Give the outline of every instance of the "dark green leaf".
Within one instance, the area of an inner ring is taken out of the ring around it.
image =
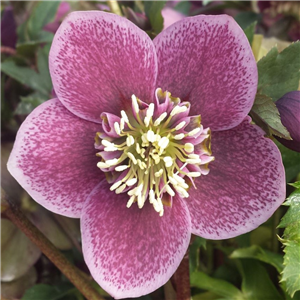
[[[240,275],[237,269],[236,264],[234,260],[230,261],[227,261],[227,257],[225,255],[224,259],[224,263],[222,264],[214,271],[212,276],[215,278],[224,280],[236,286],[239,286],[240,282]],[[219,255],[221,254],[216,254]]]
[[[289,229],[293,229],[296,227],[300,226],[300,217],[299,219],[300,213],[300,189],[298,189],[292,193],[283,204],[284,205],[289,206],[289,209],[282,219],[278,227],[282,228],[286,227],[286,230],[284,234],[285,238],[289,239],[294,237],[286,234],[291,230]],[[300,232],[295,232],[299,238],[300,240]]]
[[[6,281],[11,281],[21,277],[31,268],[33,264],[37,261],[41,254],[41,252],[38,247],[33,244],[24,233],[20,230],[10,221],[6,219],[1,218],[1,260],[1,280]]]
[[[2,76],[1,77],[1,100],[2,98],[1,105],[1,118],[2,130],[3,128],[3,124],[5,124],[5,126],[9,123],[13,115],[12,109],[10,104],[5,98],[4,87],[5,85],[6,75]],[[2,178],[1,178],[2,180],[4,179]]]
[[[27,290],[23,297],[22,296],[22,300],[43,300],[41,299],[50,300],[57,300],[61,299],[67,295],[68,294],[76,292],[76,290],[71,284],[67,283],[63,283],[58,285],[54,285],[38,284]]]
[[[257,22],[256,21],[254,22],[245,28],[244,32],[247,37],[250,44],[251,45],[252,45],[253,39],[255,32],[255,30]]]
[[[48,97],[51,90],[49,90],[49,86],[46,86],[41,77],[38,73],[31,69],[27,67],[23,67],[16,65],[15,61],[9,60],[5,60],[1,65],[1,71],[23,84],[39,92],[47,97]]]
[[[241,259],[238,263],[242,277],[242,291],[245,299],[250,300],[263,300],[261,299],[283,300],[282,296],[281,296],[272,282],[267,272],[263,266],[258,262],[254,260],[246,259]]]
[[[189,251],[190,270],[190,272],[192,272],[199,268],[199,255],[200,247],[206,248],[206,239],[196,236],[196,237],[192,245],[190,246]]]
[[[238,247],[242,248],[249,247],[250,245],[250,233],[248,233],[235,237],[235,242],[237,243]]]
[[[266,95],[258,94],[257,93],[254,104],[250,113],[255,123],[259,126],[264,129],[265,132],[269,135],[273,134],[280,137],[284,138],[289,139],[291,138],[289,133],[286,129],[281,122],[279,111],[274,103],[271,98]]]
[[[228,282],[223,280],[213,278],[209,276],[202,272],[195,272],[191,274],[190,283],[191,281],[191,286],[210,291],[223,297],[225,297],[224,299],[238,300],[242,300],[245,299],[240,291],[235,286]]]
[[[32,112],[32,110],[47,100],[49,100],[39,94],[35,93],[32,94],[26,97],[20,97],[21,101],[18,105],[15,111],[15,114],[20,115],[27,115]]]
[[[281,280],[286,282],[287,291],[292,297],[296,291],[300,291],[300,189],[298,189],[292,193],[284,204],[290,207],[278,226],[279,228],[285,227],[285,229],[282,241],[285,247],[284,252],[285,252],[284,259],[284,267]],[[299,186],[299,182],[294,185]]]
[[[262,248],[256,245],[252,245],[251,247],[245,248],[241,248],[234,251],[230,256],[230,258],[251,258],[256,259],[269,264],[275,267],[279,273],[282,271],[283,267],[283,259],[282,255],[265,250]]]
[[[51,91],[52,87],[52,83],[49,71],[48,61],[50,46],[50,44],[43,46],[38,49],[37,56],[37,65],[39,73],[41,77],[41,82],[42,80],[43,84],[48,91]]]
[[[26,54],[31,51],[36,49],[41,43],[51,43],[53,39],[54,35],[53,33],[44,31],[41,31],[39,38],[34,40],[30,40],[18,43],[16,49],[18,54]]]
[[[295,151],[293,151],[287,148],[278,142],[276,142],[277,145],[280,150],[282,157],[283,163],[285,168],[286,176],[286,181],[287,183],[294,179],[299,173],[300,171],[300,153]]]
[[[1,65],[1,71],[20,82],[21,83],[33,89],[38,90],[40,87],[38,81],[39,81],[38,76],[38,74],[33,70],[27,67],[21,67],[15,64],[15,62],[11,60],[6,60],[8,61],[4,61]]]
[[[250,245],[254,245],[252,244],[258,245],[267,249],[271,247],[273,236],[274,232],[273,234],[272,227],[264,225],[260,226],[251,232],[250,233]]]
[[[32,41],[49,42],[52,35],[49,32],[43,31],[43,27],[47,24],[54,20],[58,7],[60,3],[59,1],[40,1],[35,4],[28,20],[24,23],[18,28],[18,35],[19,37],[18,44],[28,41]]]
[[[277,100],[287,93],[298,89],[300,76],[300,42],[295,42],[285,49],[279,54],[277,48],[272,48],[267,55],[260,60],[257,65],[259,77],[258,88],[259,93],[271,97],[273,101]]]
[[[191,3],[188,1],[182,1],[180,2],[173,8],[177,11],[181,12],[183,14],[188,16],[191,8]]]
[[[222,300],[219,296],[213,293],[209,292],[207,292],[198,294],[192,296],[192,300]]]
[[[261,19],[261,15],[254,12],[248,11],[246,12],[242,12],[238,13],[235,17],[235,21],[240,25],[242,29],[245,29],[250,26],[254,23],[256,23],[260,21]]]
[[[145,1],[144,3],[145,13],[148,18],[150,21],[150,23],[155,33],[160,33],[163,28],[163,24],[164,20],[162,16],[161,11],[165,5],[166,1]]]

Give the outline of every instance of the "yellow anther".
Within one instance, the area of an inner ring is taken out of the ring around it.
[[[126,139],[126,143],[128,147],[129,147],[134,144],[135,141],[133,137],[134,136],[128,135]]]
[[[184,148],[185,151],[189,153],[193,152],[194,150],[194,145],[191,143],[185,143]]]
[[[135,165],[137,164],[137,160],[136,159],[132,153],[128,152],[127,155],[132,161]]]
[[[200,133],[201,127],[200,129],[199,127],[194,129],[188,133],[188,136],[192,136],[198,133],[199,131]]]
[[[129,123],[129,119],[128,119],[127,115],[124,110],[121,110],[121,115],[124,120],[125,123]]]
[[[180,130],[181,129],[185,126],[186,122],[184,121],[180,122],[175,128],[175,130]]]

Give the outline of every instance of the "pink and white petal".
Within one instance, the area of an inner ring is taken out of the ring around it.
[[[174,200],[172,208],[166,207],[162,218],[147,201],[143,208],[139,209],[135,203],[129,208],[125,207],[129,197],[125,194],[115,194],[109,191],[109,186],[106,181],[102,181],[93,191],[85,203],[81,218],[81,227],[84,258],[94,279],[98,282],[100,286],[117,299],[129,297],[136,297],[150,293],[166,283],[178,267],[188,247],[190,238],[190,219],[188,210],[184,202],[178,198]]]
[[[55,35],[50,52],[49,59],[50,71],[54,88],[59,100],[72,112],[79,117],[96,122],[101,122],[100,115],[103,111],[119,115],[121,110],[131,106],[131,96],[134,94],[145,101],[151,101],[154,96],[157,67],[157,60],[154,46],[147,34],[125,18],[113,14],[96,11],[73,12],[65,19]]]
[[[192,224],[192,233],[210,239],[227,239],[251,231],[267,220],[282,203],[285,198],[285,173],[280,153],[275,144],[270,139],[263,137],[264,133],[259,127],[249,124],[251,118],[247,117],[239,126],[231,130],[212,133],[212,151],[216,161],[209,163],[210,173],[195,180],[197,190],[191,188],[189,191],[190,197],[186,200],[190,211]]]
[[[204,126],[209,127],[213,130],[226,130],[238,125],[243,120],[250,110],[253,104],[256,92],[258,79],[256,62],[247,38],[237,23],[230,17],[225,15],[217,16],[197,16],[184,19],[172,25],[158,35],[153,41],[156,48],[158,60],[158,72],[157,87],[170,91],[173,97],[179,97],[183,100],[191,102],[191,112],[196,115],[201,114]]]
[[[99,124],[89,122],[77,117],[68,111],[57,98],[47,101],[38,107],[28,116],[19,129],[13,149],[8,162],[8,169],[12,175],[20,184],[32,197],[37,202],[53,212],[70,217],[79,217],[84,202],[93,189],[104,177],[103,173],[97,167],[97,163],[100,159],[96,157],[96,151],[94,148],[94,138],[95,134],[99,129]]]

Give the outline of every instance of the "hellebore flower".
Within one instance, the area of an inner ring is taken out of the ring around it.
[[[13,48],[17,47],[16,46],[17,39],[17,35],[16,31],[17,27],[14,16],[13,12],[13,8],[10,6],[6,6],[8,7],[4,8],[2,17],[1,22],[1,45]]]
[[[279,111],[281,118],[282,124],[286,127],[290,134],[293,140],[288,140],[276,137],[278,141],[290,149],[295,151],[300,152],[300,91],[293,91],[286,94],[278,100],[275,103]]]
[[[65,15],[69,12],[70,12],[71,8],[69,3],[64,1],[59,4],[59,6],[57,12],[55,16],[55,20],[52,22],[47,24],[44,28],[44,30],[54,33],[56,32],[60,25],[61,21]]]
[[[261,129],[251,124],[247,115],[252,106],[257,88],[257,68],[250,46],[241,28],[228,16],[198,16],[184,19],[170,26],[151,41],[148,35],[129,21],[116,15],[100,12],[73,12],[65,19],[55,35],[49,57],[50,71],[57,97],[41,105],[30,114],[20,128],[8,164],[9,171],[37,202],[54,212],[67,216],[81,218],[82,245],[85,260],[95,280],[115,298],[134,297],[149,293],[163,285],[176,270],[188,247],[191,233],[210,239],[223,239],[233,237],[252,230],[268,219],[283,201],[285,196],[285,181],[281,155],[273,142],[265,137]]]
[[[175,10],[175,9],[171,7],[166,6],[162,9],[161,13],[164,19],[164,29],[165,29],[174,23],[183,19],[187,16],[180,12]]]

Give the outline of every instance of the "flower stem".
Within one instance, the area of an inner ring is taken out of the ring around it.
[[[112,12],[120,16],[122,16],[122,12],[118,3],[118,1],[114,0],[111,0],[107,1],[107,3],[110,8],[111,12]]]
[[[188,249],[176,272],[175,273],[175,279],[177,296],[176,300],[189,300],[191,299],[190,286],[189,265],[189,249]]]
[[[80,270],[70,263],[64,255],[39,231],[7,196],[2,189],[1,198],[1,203],[7,201],[9,205],[5,207],[3,214],[7,217],[46,255],[49,259],[74,285],[88,300],[104,300],[101,296],[91,285],[90,281],[84,276]]]
[[[172,300],[176,299],[176,293],[174,289],[171,281],[169,280],[164,286],[164,292],[165,300]]]

